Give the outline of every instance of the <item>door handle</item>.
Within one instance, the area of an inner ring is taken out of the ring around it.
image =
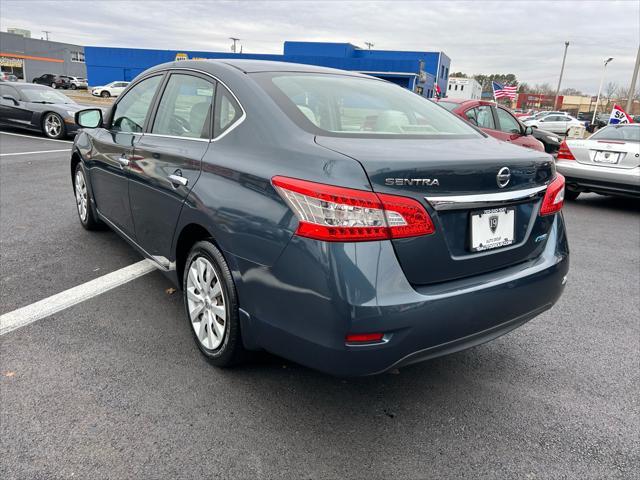
[[[121,169],[122,168],[129,166],[130,162],[130,160],[127,156],[121,155],[117,160],[120,165]]]
[[[188,183],[188,179],[179,175],[173,174],[167,177],[174,186],[181,186],[185,187]]]

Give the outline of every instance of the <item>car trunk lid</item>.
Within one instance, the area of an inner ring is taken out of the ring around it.
[[[537,256],[541,251],[553,217],[539,217],[538,212],[544,189],[555,173],[552,158],[543,153],[517,147],[490,138],[474,139],[431,139],[427,140],[326,137],[315,138],[318,144],[357,160],[367,172],[373,191],[414,198],[426,207],[436,226],[436,233],[432,235],[393,240],[395,251],[409,281],[416,285],[440,282],[479,274],[512,265]],[[513,221],[513,244],[489,250],[474,251],[472,239],[472,216],[479,213],[498,217],[505,221]],[[498,209],[505,211],[486,213]],[[506,171],[510,174],[506,183]]]

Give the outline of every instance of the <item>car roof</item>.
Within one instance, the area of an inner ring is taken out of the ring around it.
[[[276,72],[291,72],[320,73],[356,76],[366,78],[371,78],[373,77],[356,72],[312,65],[284,62],[264,60],[234,59],[224,59],[217,59],[187,60],[170,62],[155,66],[149,71],[163,70],[173,68],[191,68],[198,69],[213,74],[221,67],[226,69],[231,68],[238,70],[243,73]]]
[[[51,89],[51,87],[44,85],[37,84],[26,82],[15,82],[10,85],[18,89],[29,88]]]

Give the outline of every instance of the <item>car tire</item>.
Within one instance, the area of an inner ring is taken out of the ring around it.
[[[580,191],[567,188],[565,188],[565,199],[569,201],[575,201],[579,196],[581,192]]]
[[[100,93],[100,97],[105,98],[109,98],[111,96],[109,92],[107,91],[103,91]]]
[[[64,122],[61,116],[54,112],[48,112],[44,114],[42,122],[42,131],[45,136],[52,139],[63,139],[66,135],[66,127]]]
[[[82,162],[77,163],[74,173],[74,180],[73,184],[78,216],[81,224],[85,229],[90,231],[104,228],[103,222],[99,220],[91,205],[90,196],[90,192]]]
[[[70,88],[73,90],[76,90],[77,88],[78,87],[74,84],[71,84]]]
[[[51,85],[51,88],[56,89],[57,89],[57,85],[54,81]]]
[[[194,245],[188,255],[183,274],[183,294],[185,310],[188,323],[198,347],[209,363],[219,367],[229,367],[242,362],[246,357],[240,329],[239,308],[236,290],[230,270],[221,252],[209,241],[200,241]]]

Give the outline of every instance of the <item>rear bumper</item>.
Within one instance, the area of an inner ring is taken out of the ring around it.
[[[372,374],[464,349],[493,339],[521,325],[552,306],[562,294],[569,265],[567,240],[561,215],[557,215],[542,254],[534,260],[498,271],[441,284],[414,288],[407,281],[399,265],[390,242],[369,242],[345,244],[331,244],[295,237],[272,268],[250,265],[237,258],[238,291],[241,305],[243,335],[249,348],[261,348],[307,366],[335,375],[347,376]],[[346,333],[368,333],[384,332],[384,342],[368,345],[345,345]]]
[[[556,162],[557,171],[564,175],[568,186],[578,190],[584,190],[604,193],[634,195],[640,196],[640,167],[629,169],[582,164],[576,161],[561,161]]]

